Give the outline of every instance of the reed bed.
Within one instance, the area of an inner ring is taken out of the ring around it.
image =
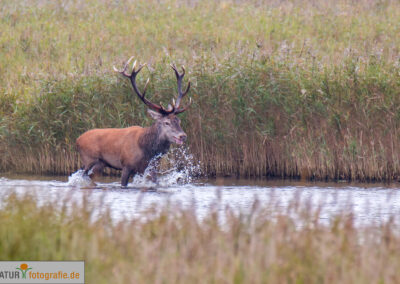
[[[3,197],[0,212],[0,259],[19,260],[85,260],[86,283],[374,283],[399,283],[400,257],[398,253],[400,248],[399,221],[395,213],[386,221],[360,226],[355,225],[354,214],[351,210],[339,213],[328,221],[320,218],[320,208],[313,208],[304,203],[300,204],[294,200],[287,209],[269,204],[255,203],[249,212],[238,212],[228,208],[217,210],[219,203],[199,220],[194,209],[185,209],[173,204],[157,210],[150,209],[139,218],[114,222],[106,209],[93,215],[96,209],[87,196],[78,204],[65,200],[60,208],[52,202],[38,207],[35,195],[18,196],[14,194]]]
[[[184,64],[189,72],[186,77],[193,82],[191,94],[195,104],[182,117],[190,150],[201,163],[204,173],[209,175],[266,176],[327,180],[345,179],[367,181],[398,180],[400,176],[399,124],[400,120],[400,80],[399,31],[400,5],[398,1],[272,1],[127,1],[0,1],[0,171],[69,174],[81,166],[74,147],[75,139],[87,129],[103,127],[124,127],[136,124],[147,126],[151,123],[144,106],[139,103],[127,81],[111,71],[113,65],[119,66],[132,55],[150,66],[138,78],[140,87],[150,77],[149,98],[167,103],[176,92],[176,83],[168,63]]]

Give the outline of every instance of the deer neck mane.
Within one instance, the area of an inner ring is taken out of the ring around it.
[[[146,158],[150,159],[159,154],[165,154],[169,149],[171,144],[167,139],[163,138],[160,137],[161,132],[156,122],[152,126],[144,128],[144,134],[140,137],[139,142],[139,146],[142,148]]]

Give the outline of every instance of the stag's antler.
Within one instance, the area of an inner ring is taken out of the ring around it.
[[[190,89],[191,84],[189,81],[186,90],[182,94],[182,80],[185,74],[185,70],[184,66],[180,67],[182,68],[182,73],[180,74],[174,64],[171,64],[171,66],[175,73],[177,79],[178,91],[178,97],[175,103],[174,99],[173,102],[173,107],[175,110],[175,114],[178,114],[184,112],[191,104],[192,102],[190,97],[189,104],[182,108],[180,108],[180,103],[182,98],[187,94]]]
[[[149,79],[147,79],[144,89],[142,94],[138,89],[136,83],[136,77],[137,75],[146,64],[141,64],[136,71],[136,68],[135,70],[137,61],[135,60],[133,64],[132,71],[130,75],[126,73],[126,70],[130,62],[133,58],[133,55],[125,64],[123,70],[118,70],[114,65],[114,70],[129,78],[131,82],[133,88],[136,93],[141,100],[151,109],[160,113],[164,115],[166,115],[170,114],[174,112],[174,108],[173,107],[169,105],[168,109],[165,109],[161,104],[157,105],[151,102],[145,98],[145,95],[146,91],[149,81]]]
[[[150,108],[164,115],[167,115],[172,113],[177,114],[184,112],[192,103],[191,98],[188,104],[184,107],[180,109],[180,102],[183,97],[187,94],[190,88],[190,81],[184,93],[182,93],[181,87],[183,78],[185,74],[185,70],[183,66],[182,67],[183,72],[180,74],[177,69],[175,65],[171,64],[171,66],[175,72],[177,80],[178,88],[178,96],[177,101],[173,100],[172,105],[168,105],[167,109],[161,105],[157,105],[151,102],[145,98],[145,93],[149,82],[149,78],[146,83],[142,94],[138,89],[136,85],[136,76],[146,64],[141,64],[136,71],[136,59],[133,65],[131,74],[127,74],[126,70],[130,62],[133,58],[133,56],[125,63],[123,70],[118,70],[114,65],[114,70],[119,73],[130,79],[133,88],[136,93],[141,100]]]

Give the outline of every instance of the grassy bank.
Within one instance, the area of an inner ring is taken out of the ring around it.
[[[399,223],[395,215],[381,225],[373,224],[363,227],[355,227],[352,211],[341,214],[322,224],[317,208],[311,209],[307,204],[301,205],[293,201],[285,211],[273,202],[266,204],[255,203],[250,213],[235,214],[229,209],[220,211],[212,210],[199,222],[193,210],[180,209],[176,206],[166,207],[157,215],[151,210],[144,214],[148,221],[138,220],[112,222],[107,213],[101,213],[96,221],[90,221],[94,207],[86,200],[79,206],[66,201],[60,209],[53,204],[37,207],[34,195],[18,198],[12,194],[3,200],[5,206],[0,209],[0,260],[86,260],[86,283],[257,283],[399,283],[400,258],[398,252],[400,248]],[[226,221],[222,227],[218,221],[222,216]]]
[[[139,76],[141,86],[149,75],[151,82],[148,93],[152,100],[167,102],[175,93],[176,83],[168,64],[172,62],[185,65],[190,72],[186,75],[193,83],[191,94],[195,104],[182,117],[191,151],[202,164],[204,173],[214,175],[270,176],[327,179],[387,180],[400,178],[400,128],[400,91],[399,32],[400,4],[396,1],[268,1],[159,1],[38,1],[19,1],[0,2],[0,170],[39,173],[70,173],[80,166],[74,147],[74,140],[86,130],[97,127],[123,127],[135,124],[148,126],[151,122],[126,81],[112,72],[112,65],[120,65],[132,54],[149,63],[149,69]]]

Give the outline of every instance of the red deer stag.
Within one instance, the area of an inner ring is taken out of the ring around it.
[[[187,106],[180,107],[181,100],[188,92],[190,88],[190,81],[188,84],[186,90],[182,93],[182,80],[185,74],[185,70],[182,65],[182,73],[179,73],[175,65],[170,64],[177,78],[178,94],[176,101],[172,99],[172,103],[166,109],[161,105],[154,104],[145,98],[146,89],[149,82],[148,78],[142,94],[136,84],[136,76],[146,64],[140,65],[136,71],[136,61],[134,62],[131,74],[127,74],[126,70],[133,56],[127,62],[121,71],[114,67],[115,71],[130,79],[134,91],[142,102],[148,106],[148,112],[155,121],[150,127],[143,128],[139,126],[135,126],[119,129],[112,128],[104,129],[93,129],[86,132],[77,139],[77,148],[80,154],[84,167],[84,174],[88,175],[91,169],[94,175],[101,173],[104,167],[110,167],[115,169],[122,170],[121,186],[126,186],[130,177],[138,173],[143,173],[147,167],[151,159],[160,154],[165,154],[169,149],[171,143],[182,144],[186,140],[187,136],[180,126],[180,120],[176,115],[185,111],[191,105],[191,98]]]

